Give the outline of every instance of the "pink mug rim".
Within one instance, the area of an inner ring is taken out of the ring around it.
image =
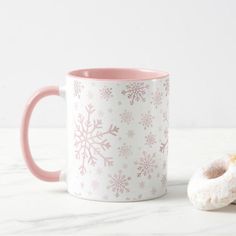
[[[130,81],[128,80],[136,81],[149,80],[160,79],[164,79],[169,77],[169,73],[164,71],[148,69],[138,68],[131,68],[107,67],[101,68],[93,68],[81,69],[73,70],[67,74],[70,77],[82,79],[102,80],[111,81]]]

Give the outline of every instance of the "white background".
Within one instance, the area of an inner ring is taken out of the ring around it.
[[[176,1],[140,0],[82,0],[42,0],[38,1],[26,0],[0,0],[0,127],[19,127],[22,111],[27,98],[38,88],[46,85],[63,84],[64,75],[67,71],[77,68],[117,66],[126,67],[141,67],[168,71],[171,76],[170,125],[177,128],[188,127],[236,127],[236,0],[180,0]],[[63,100],[58,98],[49,98],[40,104],[33,117],[33,126],[40,127],[60,127],[65,125],[65,106]]]

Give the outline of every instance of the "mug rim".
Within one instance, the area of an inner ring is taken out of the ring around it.
[[[141,81],[159,79],[165,79],[169,77],[169,73],[164,71],[158,70],[147,69],[139,68],[114,67],[113,67],[102,67],[98,68],[94,68],[78,69],[70,71],[66,76],[81,79],[97,80],[98,81],[102,80],[103,81]]]

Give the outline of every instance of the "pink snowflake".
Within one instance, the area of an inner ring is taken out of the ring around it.
[[[128,138],[133,138],[135,134],[133,130],[128,130],[127,134]]]
[[[119,154],[120,157],[127,158],[132,154],[131,147],[131,146],[124,144],[118,148]]]
[[[139,186],[142,190],[145,186],[145,183],[146,182],[142,181],[139,183]]]
[[[167,80],[164,80],[163,85],[165,92],[166,97],[169,93],[169,79],[165,79]]]
[[[128,95],[127,96],[130,101],[130,104],[132,105],[135,103],[133,102],[138,102],[140,101],[145,102],[145,100],[144,96],[146,93],[146,91],[149,87],[149,85],[145,85],[145,83],[143,82],[133,82],[126,85],[126,89],[122,90],[122,92],[120,92],[124,95]]]
[[[133,115],[131,111],[129,111],[125,110],[124,112],[120,114],[120,118],[122,123],[130,124],[133,120]]]
[[[163,175],[162,175],[161,179],[161,183],[163,187],[165,187],[167,182],[167,178],[165,174]]]
[[[144,143],[150,147],[152,147],[152,145],[156,144],[156,136],[150,132],[146,137],[145,135],[146,143]]]
[[[74,96],[78,97],[79,98],[80,98],[82,90],[84,89],[84,87],[81,81],[75,80],[74,81]]]
[[[108,166],[113,164],[112,158],[104,156],[103,152],[110,148],[110,144],[106,138],[104,137],[109,135],[116,136],[118,132],[118,128],[116,126],[110,125],[110,127],[104,131],[103,130],[102,121],[94,118],[90,118],[94,115],[95,110],[91,104],[86,107],[86,115],[79,114],[75,122],[75,141],[74,145],[76,158],[80,160],[80,164],[79,169],[82,175],[86,173],[86,168],[88,164],[93,166],[97,163],[97,159],[99,158],[103,159],[104,166]]]
[[[151,100],[152,98],[151,104],[153,104],[156,109],[158,106],[159,105],[162,103],[162,98],[163,94],[157,89],[153,94],[152,92],[152,96]]]
[[[111,98],[113,97],[112,90],[113,89],[105,86],[103,88],[99,90],[100,95],[100,99],[101,98],[107,101]]]
[[[115,194],[116,197],[119,197],[119,195],[125,193],[123,192],[128,192],[130,191],[128,186],[131,179],[131,177],[127,177],[125,174],[124,175],[120,169],[117,174],[111,175],[108,176],[110,180],[109,181],[109,186],[108,184],[107,189],[111,189]]]
[[[167,112],[163,112],[163,116],[162,114],[163,118],[163,122],[167,121],[168,123],[168,116]]]
[[[152,126],[153,121],[154,117],[150,114],[150,110],[148,113],[145,113],[141,114],[141,118],[139,123],[145,128],[143,129],[146,129]]]
[[[137,165],[137,169],[138,173],[137,172],[137,177],[146,176],[150,179],[152,176],[152,174],[157,167],[157,166],[155,158],[155,153],[151,155],[144,151],[143,154],[143,156],[139,159],[140,160],[134,163]]]
[[[165,153],[165,152],[168,148],[168,138],[165,140],[167,141],[161,142],[160,147],[160,152]]]
[[[164,132],[163,133],[165,138],[168,138],[168,128],[164,129]]]

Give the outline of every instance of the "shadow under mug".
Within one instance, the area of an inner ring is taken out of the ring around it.
[[[61,88],[54,86],[45,87],[37,91],[28,102],[23,117],[21,131],[21,141],[24,158],[30,171],[38,178],[45,181],[66,181],[69,193],[80,198],[104,201],[135,201],[151,199],[164,195],[166,191],[166,163],[168,148],[168,105],[169,83],[168,73],[154,70],[121,68],[100,68],[96,69],[83,69],[73,71],[67,74],[65,87]],[[43,170],[33,161],[29,146],[28,130],[31,114],[37,102],[48,95],[57,95],[66,99],[67,111],[68,159],[65,170],[52,172]]]

